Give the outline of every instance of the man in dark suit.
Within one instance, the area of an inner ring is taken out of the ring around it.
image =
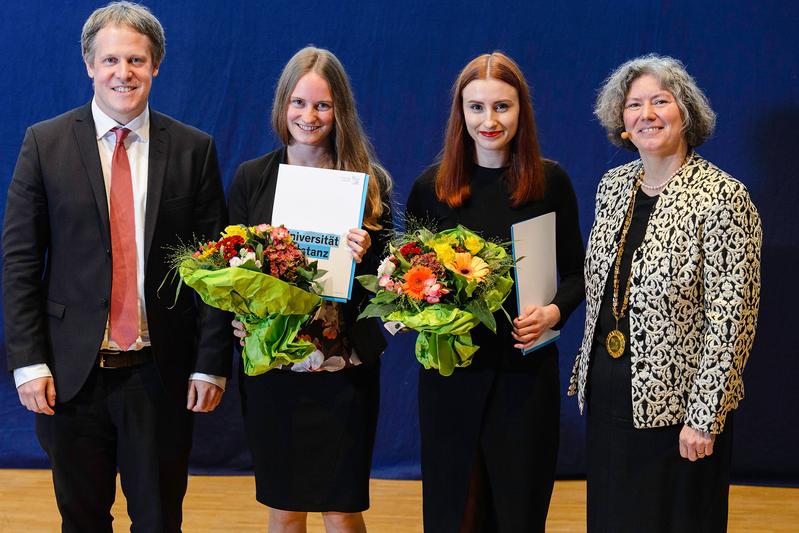
[[[169,271],[168,248],[201,236],[213,238],[224,226],[226,215],[215,147],[209,135],[149,109],[147,96],[164,54],[164,28],[145,7],[118,1],[95,11],[85,23],[81,38],[85,64],[95,89],[91,103],[28,128],[8,193],[3,234],[3,289],[8,365],[13,372],[21,403],[36,414],[37,435],[52,464],[55,492],[65,531],[112,531],[110,514],[118,469],[134,531],[180,531],[182,501],[186,488],[193,413],[211,411],[219,404],[231,363],[229,327],[223,314],[198,303],[189,291],[183,291],[174,303],[175,283],[157,289]]]

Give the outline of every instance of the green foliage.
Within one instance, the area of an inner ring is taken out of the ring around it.
[[[398,309],[398,305],[396,302],[380,303],[371,302],[359,315],[357,318],[359,320],[365,318],[382,318],[394,312]]]
[[[356,280],[368,291],[373,293],[377,293],[379,288],[377,282],[378,284],[378,279],[376,275],[370,275],[366,275],[356,276]]]
[[[465,310],[472,314],[484,325],[494,333],[496,333],[496,322],[492,313],[489,309],[484,300],[480,299],[474,299],[467,304]]]

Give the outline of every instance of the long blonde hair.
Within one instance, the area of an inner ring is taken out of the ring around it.
[[[271,118],[273,128],[280,141],[288,145],[292,139],[286,119],[286,113],[292,93],[301,77],[312,71],[326,80],[330,88],[333,101],[334,127],[331,133],[332,160],[334,169],[364,172],[370,176],[364,215],[364,227],[374,230],[383,229],[380,220],[389,207],[381,198],[389,198],[392,187],[392,181],[388,172],[379,165],[370,142],[365,134],[357,112],[353,95],[348,77],[341,63],[335,55],[327,50],[309,46],[298,51],[285,66],[277,84]]]

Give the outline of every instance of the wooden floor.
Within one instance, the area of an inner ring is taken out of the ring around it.
[[[206,532],[227,532],[242,533],[266,530],[267,510],[254,500],[254,482],[252,476],[198,476],[190,478],[184,509],[184,529],[185,533]],[[49,470],[0,470],[0,532],[59,532],[59,522]],[[796,533],[799,529],[799,489],[791,489],[733,486],[731,490],[729,533]],[[367,526],[371,533],[421,533],[421,484],[417,481],[371,480],[372,507],[365,515]],[[585,531],[585,483],[580,481],[558,481],[556,485],[550,510],[547,531],[557,533],[579,533]],[[129,531],[130,523],[125,511],[124,497],[119,489],[117,500],[114,506],[115,532]],[[323,532],[319,515],[309,517],[309,533]]]

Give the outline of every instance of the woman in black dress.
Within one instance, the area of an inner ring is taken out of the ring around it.
[[[711,136],[716,118],[700,88],[681,63],[673,58],[651,55],[628,61],[611,74],[600,92],[595,111],[613,143],[637,152],[641,158],[609,171],[601,178],[596,197],[596,212],[586,260],[586,330],[573,372],[569,394],[577,394],[581,409],[588,404],[587,477],[588,529],[590,533],[714,533],[726,531],[732,436],[732,411],[743,396],[742,372],[753,340],[758,308],[761,228],[758,214],[742,184],[701,157],[694,149]]]
[[[556,213],[557,263],[561,281],[556,296],[549,305],[524,309],[511,326],[501,312],[496,314],[497,334],[479,325],[473,332],[474,341],[480,347],[471,366],[457,369],[450,377],[443,377],[435,370],[420,370],[419,397],[425,530],[434,533],[498,531],[531,533],[544,530],[554,478],[558,446],[560,405],[558,351],[553,343],[524,356],[521,351],[549,328],[559,329],[583,298],[582,266],[584,254],[575,196],[568,176],[557,163],[541,159],[529,89],[518,66],[507,56],[497,52],[477,57],[466,66],[456,81],[442,160],[417,178],[406,204],[409,218],[434,222],[440,231],[461,224],[489,238],[504,242],[511,240],[511,225],[550,212]],[[511,317],[518,314],[514,291],[504,305]]]
[[[350,301],[344,304],[324,300],[318,312],[299,334],[314,343],[318,349],[303,363],[273,370],[258,376],[242,376],[242,403],[246,434],[254,464],[257,500],[270,507],[269,532],[305,532],[307,512],[321,512],[328,531],[359,532],[366,531],[361,512],[369,507],[368,487],[379,400],[379,357],[386,345],[377,320],[355,321],[367,293],[355,283]],[[391,178],[377,163],[358,118],[349,81],[340,61],[327,50],[309,47],[299,51],[286,65],[277,85],[272,114],[272,126],[285,147],[240,165],[229,191],[230,223],[252,225],[271,222],[279,163],[365,172],[370,176],[364,220],[365,229],[353,228],[346,238],[357,263],[356,274],[375,272],[392,226],[390,207]],[[240,323],[234,322],[236,336],[244,336]]]

